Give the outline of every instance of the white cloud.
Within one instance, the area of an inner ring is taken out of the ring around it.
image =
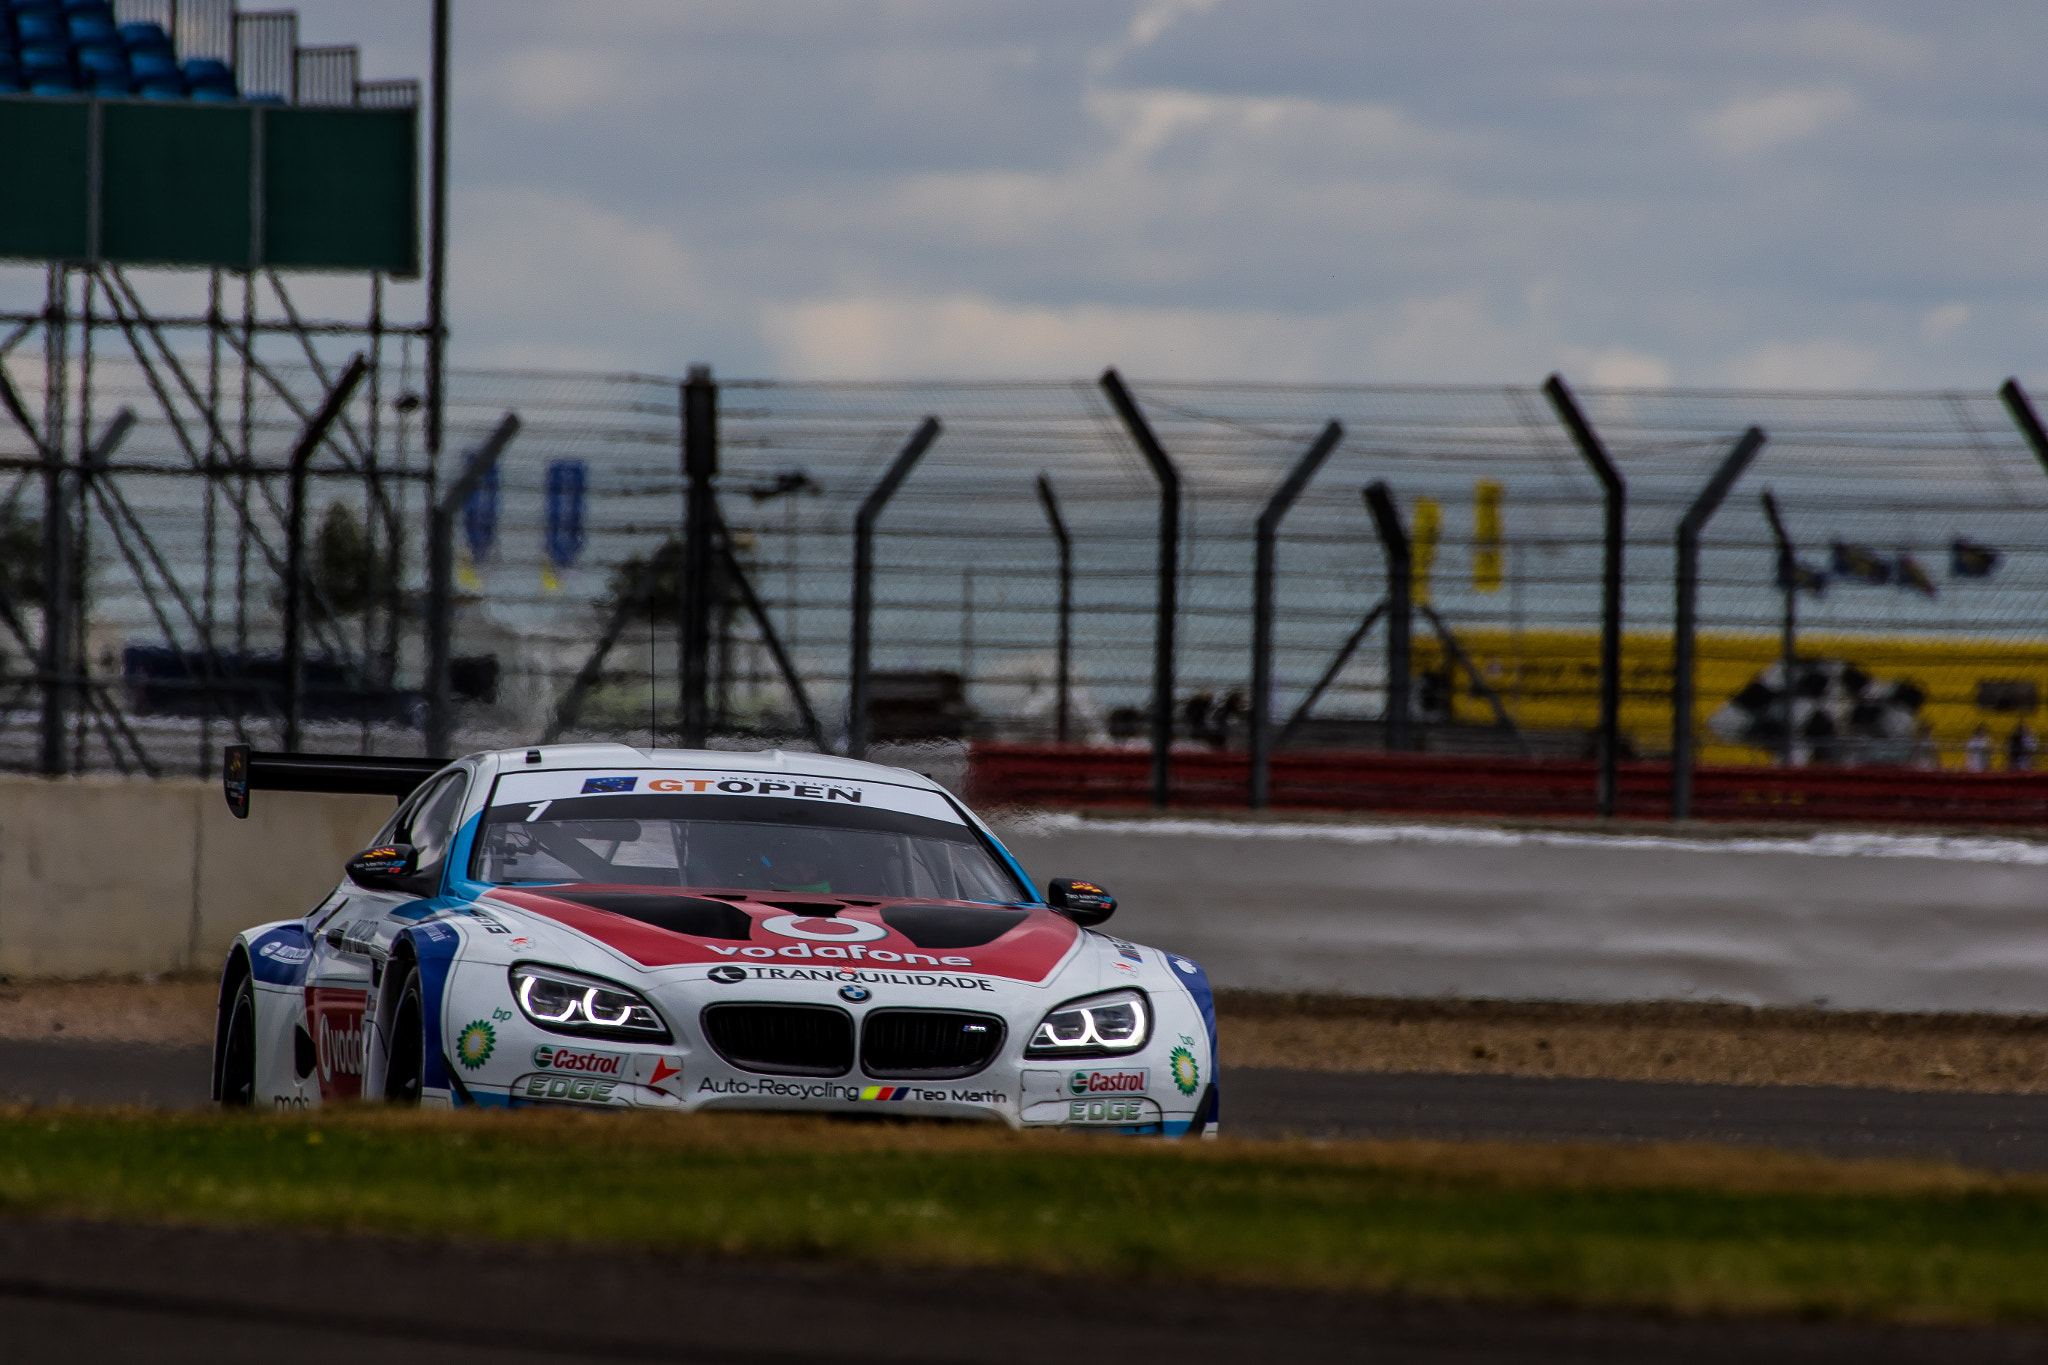
[[[1565,347],[1568,374],[1583,376],[1589,386],[1604,388],[1669,388],[1673,382],[1673,369],[1665,359],[1622,347],[1614,347],[1593,351],[1578,347]]]
[[[450,275],[453,315],[466,344],[465,363],[538,363],[542,356],[578,357],[578,363],[630,369],[651,367],[646,351],[647,324],[705,309],[710,300],[694,256],[670,232],[566,193],[507,187],[465,195],[453,225]]]
[[[1856,96],[1845,89],[1783,91],[1773,94],[1736,99],[1692,121],[1695,134],[1713,153],[1732,159],[1744,159],[1792,142],[1807,139],[1848,116],[1857,106]]]
[[[1850,389],[1869,384],[1879,371],[1884,358],[1874,350],[1845,341],[1822,338],[1797,343],[1770,342],[1740,354],[1723,367],[1722,379],[1738,387],[1765,389]]]
[[[1116,63],[1133,52],[1152,45],[1183,20],[1198,16],[1215,8],[1220,0],[1143,0],[1135,8],[1125,32],[1115,41],[1101,45],[1090,53],[1088,66],[1091,76],[1100,79],[1112,71]]]
[[[551,120],[600,108],[634,85],[628,77],[631,53],[598,47],[532,46],[507,52],[480,72],[480,80],[512,109],[531,118]]]
[[[1532,381],[1561,363],[1595,385],[1655,387],[1671,383],[1670,367],[1658,358],[1621,348],[1596,351],[1561,344],[1543,319],[1501,319],[1473,290],[1311,315],[1275,311],[1078,304],[1064,307],[1018,305],[980,295],[908,296],[871,292],[774,304],[762,309],[757,323],[783,375],[864,380],[912,374],[945,378],[1054,378],[1093,373],[1108,364],[1156,378],[1382,382],[1472,382],[1514,377]]]
[[[1939,344],[1949,341],[1968,323],[1972,311],[1970,305],[1958,302],[1945,304],[1928,311],[1921,320],[1920,328],[1922,339],[1931,344]]]
[[[1733,29],[1731,47],[1755,56],[1778,60],[1790,57],[1826,66],[1844,67],[1893,75],[1922,67],[1929,55],[1929,44],[1912,35],[1851,12],[1839,11],[1805,15],[1790,15],[1740,24]]]
[[[778,372],[793,376],[862,379],[916,374],[937,377],[1068,377],[1115,364],[1136,372],[1191,378],[1296,376],[1320,369],[1318,353],[1331,339],[1332,323],[1267,312],[1232,313],[1187,309],[1081,305],[1061,308],[1012,304],[972,294],[920,298],[860,296],[771,305],[763,309],[759,325],[777,360]]]

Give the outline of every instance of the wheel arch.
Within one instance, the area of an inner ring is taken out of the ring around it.
[[[229,954],[223,969],[216,1007],[216,1023],[212,1064],[212,1098],[217,1104],[222,1098],[223,1071],[228,1041],[227,1036],[232,1005],[244,982],[254,977],[247,944],[238,939]]]

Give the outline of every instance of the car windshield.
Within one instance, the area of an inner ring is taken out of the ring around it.
[[[940,899],[1008,904],[1033,899],[972,828],[956,822],[885,810],[756,797],[630,795],[529,802],[488,808],[472,860],[472,877],[493,884],[578,883]]]

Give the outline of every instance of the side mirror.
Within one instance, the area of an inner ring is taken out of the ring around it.
[[[385,890],[400,889],[403,880],[412,876],[418,871],[418,850],[407,844],[392,844],[372,847],[358,854],[346,864],[346,874],[352,882],[367,889]]]
[[[1071,879],[1056,879],[1047,884],[1047,900],[1052,909],[1081,926],[1089,927],[1108,921],[1118,905],[1115,897],[1093,882]]]

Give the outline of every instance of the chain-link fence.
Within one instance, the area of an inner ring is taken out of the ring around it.
[[[1670,751],[1675,541],[1679,521],[1743,430],[1759,425],[1769,440],[1704,530],[1698,602],[1697,760],[1704,766],[2027,768],[2048,666],[2048,477],[1997,394],[1587,391],[1577,398],[1627,483],[1619,757],[1654,761]],[[876,740],[1055,741],[1143,747],[1153,698],[1159,484],[1097,383],[824,384],[741,381],[720,385],[718,500],[733,556],[714,584],[711,725],[720,743],[803,742],[811,730],[768,637],[788,661],[827,745],[845,742],[855,513],[923,417],[944,428],[877,520],[870,719]],[[1282,521],[1277,541],[1271,711],[1283,752],[1378,749],[1388,745],[1389,566],[1361,489],[1383,480],[1409,540],[1413,606],[1406,747],[1423,753],[1567,763],[1593,758],[1599,721],[1601,487],[1540,387],[1168,385],[1135,380],[1131,389],[1183,483],[1173,718],[1180,744],[1228,752],[1244,747],[1250,710],[1254,525],[1274,490],[1331,418],[1345,435]],[[638,376],[458,371],[449,377],[449,450],[475,444],[510,410],[523,428],[458,520],[453,642],[458,746],[520,744],[547,735],[675,742],[683,489],[679,381]],[[87,680],[163,771],[210,769],[210,746],[238,735],[266,745],[278,718],[247,698],[228,709],[195,701],[221,683],[188,663],[203,631],[247,662],[278,649],[285,452],[303,417],[287,402],[257,403],[247,463],[199,473],[139,374],[108,367],[98,382],[99,420],[125,402],[143,417],[83,500],[89,612]],[[420,747],[425,510],[430,495],[408,374],[351,405],[351,435],[314,459],[308,522],[313,601],[306,744],[411,753]],[[3,583],[21,627],[8,663],[10,733],[36,726],[33,585]],[[1072,547],[1069,669],[1061,685],[1061,565],[1053,508]],[[35,527],[40,490],[23,450],[10,535]],[[245,504],[251,536],[231,544],[219,528]],[[1788,561],[1763,506],[1769,492],[1790,546]],[[1791,686],[1784,672],[1787,602],[1794,616]],[[80,743],[87,767],[124,745]],[[364,477],[362,447],[375,441],[379,480]],[[25,766],[25,741],[0,746]]]

